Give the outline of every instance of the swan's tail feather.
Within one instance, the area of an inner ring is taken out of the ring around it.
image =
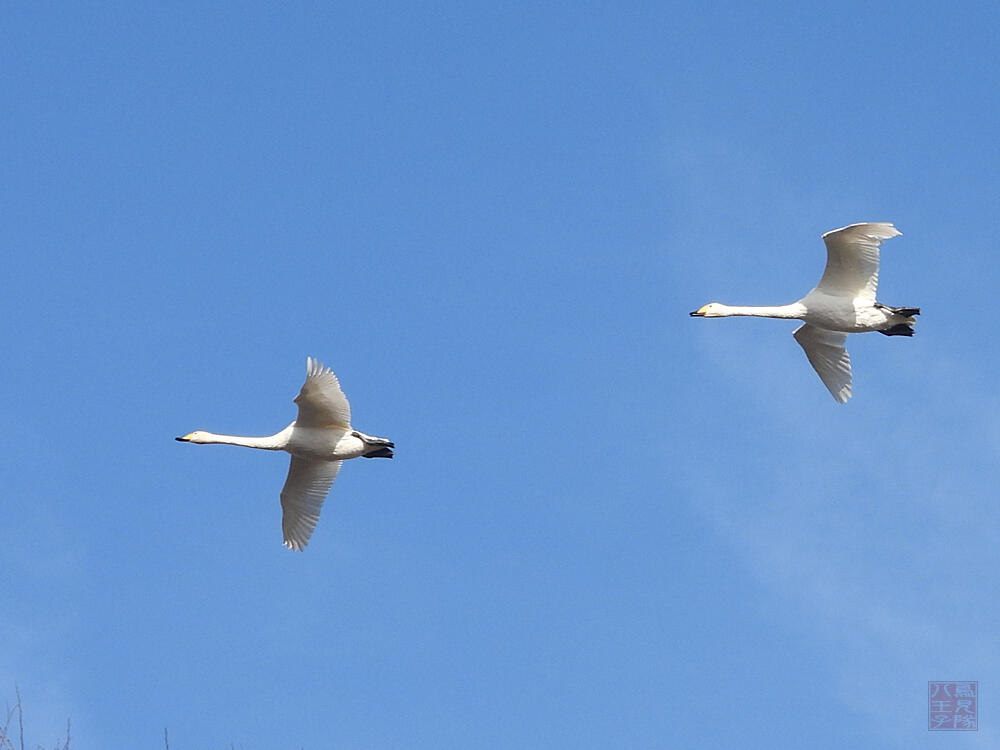
[[[912,337],[914,334],[914,330],[912,324],[898,324],[888,328],[879,330],[878,332],[887,336],[903,336]]]

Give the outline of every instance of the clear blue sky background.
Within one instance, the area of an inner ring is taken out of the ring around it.
[[[161,747],[186,748],[941,747],[926,729],[927,680],[980,680],[983,729],[946,738],[953,749],[1000,745],[1000,538],[995,315],[999,178],[997,5],[920,3],[218,4],[8,3],[0,21],[2,448],[0,699],[22,691],[28,743],[50,744],[71,717],[76,750]],[[894,221],[904,234],[883,247],[881,299],[924,308],[915,339],[853,336],[855,399],[838,407],[809,366],[784,321],[688,319],[706,301],[772,305],[792,301],[817,282],[825,259],[820,233],[856,221]],[[397,459],[346,464],[306,553],[281,548],[279,498],[287,457],[241,449],[179,445],[172,438],[193,429],[268,435],[291,421],[308,354],[339,374],[360,429],[396,440]]]

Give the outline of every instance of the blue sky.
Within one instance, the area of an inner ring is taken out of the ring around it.
[[[5,7],[0,32],[3,388],[0,697],[22,691],[27,742],[49,744],[71,718],[73,748],[161,747],[164,726],[175,748],[701,747],[939,748],[942,736],[926,732],[927,680],[978,680],[983,694],[981,731],[948,735],[948,747],[996,747],[1000,658],[997,359],[992,328],[998,199],[997,8],[989,4],[627,4],[29,4]],[[688,319],[701,303],[784,304],[804,294],[823,271],[822,232],[856,221],[893,221],[904,235],[884,245],[880,298],[923,308],[915,339],[853,336],[854,400],[841,408],[830,398],[782,321]],[[304,554],[282,549],[278,495],[288,464],[282,455],[173,442],[190,429],[268,435],[291,421],[308,354],[338,373],[359,429],[396,440],[396,460],[347,463]]]

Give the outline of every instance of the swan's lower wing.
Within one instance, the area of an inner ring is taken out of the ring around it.
[[[283,511],[282,523],[284,546],[293,550],[300,551],[305,548],[318,522],[322,506],[340,469],[342,461],[330,461],[308,460],[293,455],[286,481],[281,493],[281,503]]]
[[[793,335],[804,351],[810,363],[835,399],[840,403],[845,403],[852,396],[852,379],[850,359],[845,347],[847,334],[828,330],[808,324],[804,324],[794,331]]]

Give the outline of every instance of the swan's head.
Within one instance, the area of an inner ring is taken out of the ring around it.
[[[695,311],[690,313],[690,316],[695,317],[723,317],[727,315],[726,306],[716,302],[712,302],[705,305]]]
[[[175,440],[183,442],[202,443],[207,442],[208,435],[209,434],[203,431],[197,430],[183,436],[175,438]]]

